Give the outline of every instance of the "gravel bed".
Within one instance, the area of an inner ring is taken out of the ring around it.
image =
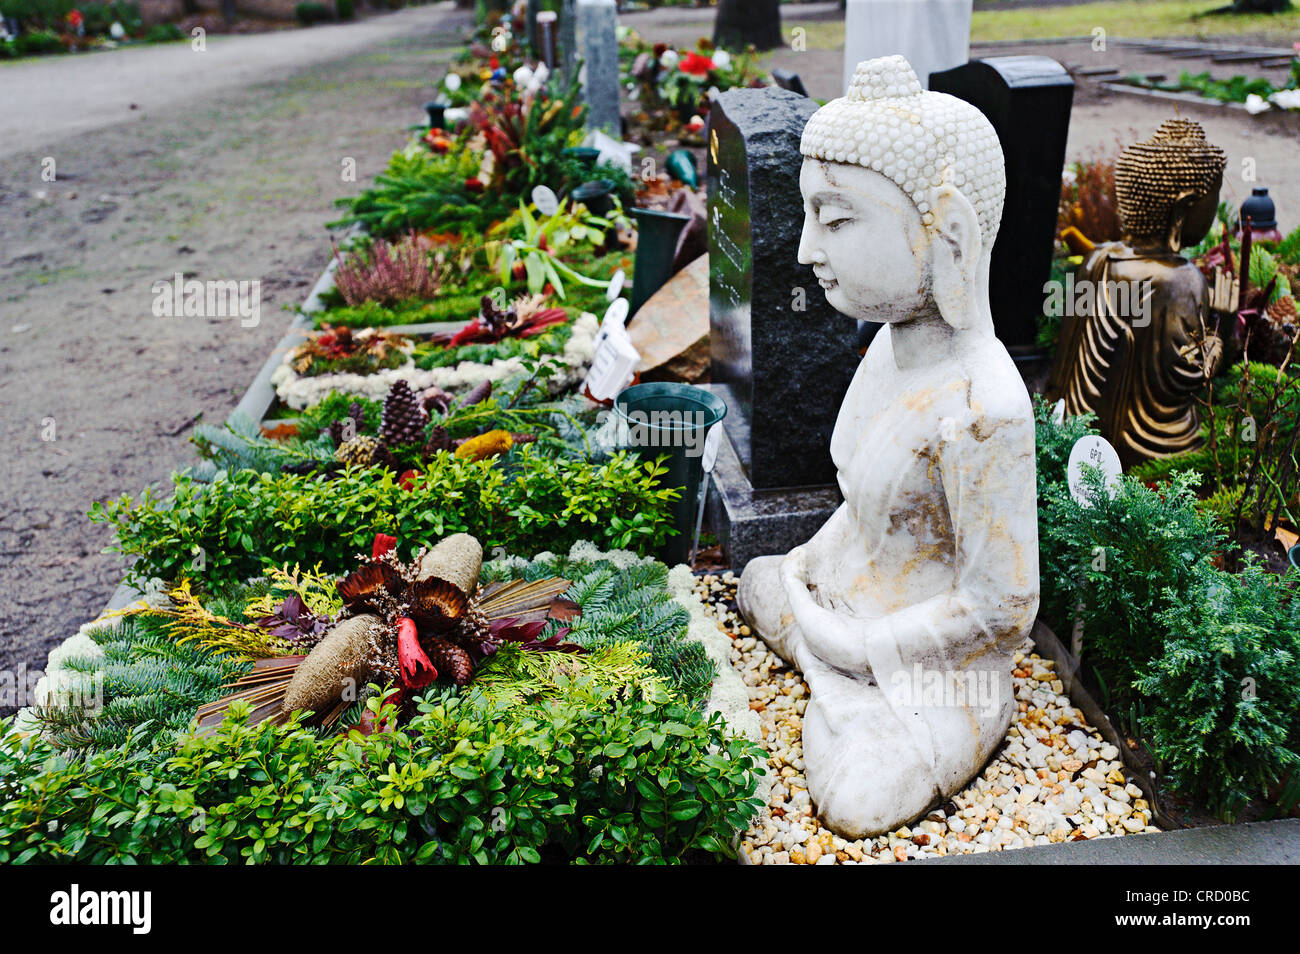
[[[749,690],[750,708],[760,716],[762,743],[769,753],[766,807],[741,840],[741,849],[753,864],[889,863],[956,853],[974,853],[1155,831],[1150,807],[1124,770],[1117,749],[1104,741],[1064,693],[1051,661],[1038,657],[1029,641],[1014,656],[1013,682],[1019,709],[1003,746],[969,786],[919,821],[876,838],[847,841],[820,825],[803,774],[801,730],[809,690],[800,673],[771,652],[740,618],[735,601],[738,578],[731,572],[697,578],[697,591],[722,631],[731,638],[730,660]]]

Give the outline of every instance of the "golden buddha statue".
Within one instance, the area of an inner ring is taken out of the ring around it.
[[[1171,118],[1148,140],[1127,147],[1116,162],[1115,178],[1123,240],[1087,248],[1084,259],[1064,291],[1052,291],[1064,307],[1055,365],[1048,389],[1050,399],[1063,398],[1067,414],[1095,413],[1101,433],[1115,446],[1124,466],[1193,449],[1201,443],[1195,398],[1217,370],[1223,343],[1207,327],[1209,288],[1199,269],[1178,252],[1200,241],[1213,223],[1226,160],[1223,150],[1208,143],[1198,122]]]

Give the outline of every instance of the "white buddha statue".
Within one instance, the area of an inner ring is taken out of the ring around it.
[[[830,448],[844,502],[811,540],[786,554],[756,558],[743,572],[738,603],[752,626],[775,651],[802,671],[811,691],[803,726],[804,761],[810,794],[824,823],[847,838],[887,832],[921,815],[966,785],[1003,741],[1013,712],[1012,656],[1034,621],[1039,595],[1033,416],[1025,386],[1003,345],[994,336],[988,293],[990,260],[1005,194],[1004,162],[996,133],[978,109],[949,95],[924,91],[902,56],[861,62],[846,96],[819,109],[803,132],[800,184],[806,210],[798,260],[812,266],[830,304],[848,318],[887,323],[866,352],[841,406]]]

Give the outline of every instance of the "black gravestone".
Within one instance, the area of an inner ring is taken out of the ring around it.
[[[779,67],[772,69],[771,73],[774,84],[783,89],[789,90],[803,96],[808,95],[805,87],[799,74]]]
[[[808,487],[835,483],[835,469],[829,454],[829,441],[841,402],[860,358],[855,348],[856,324],[830,307],[809,266],[798,264],[798,249],[804,214],[799,186],[801,132],[818,103],[785,89],[733,89],[716,98],[709,117],[708,184],[710,279],[710,337],[712,382],[729,407],[724,426],[753,490]]]
[[[990,120],[999,138],[1006,162],[1007,191],[1003,215],[991,262],[990,299],[997,335],[1015,357],[1034,354],[1037,323],[1044,305],[1044,284],[1049,280],[1073,92],[1073,80],[1057,61],[1042,56],[1009,56],[974,60],[962,66],[930,75],[930,90],[951,94],[976,106]]]

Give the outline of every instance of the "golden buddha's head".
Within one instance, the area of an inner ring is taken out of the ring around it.
[[[799,179],[806,209],[798,260],[811,266],[832,307],[850,317],[888,323],[902,322],[937,310],[953,328],[993,331],[987,292],[989,265],[1005,198],[1005,167],[999,140],[987,118],[975,107],[950,95],[925,91],[902,55],[860,62],[846,95],[820,108],[809,121],[800,140],[804,162]]]
[[[1115,178],[1120,218],[1125,241],[1137,247],[1166,249],[1175,252],[1202,240],[1214,221],[1226,158],[1223,150],[1207,142],[1202,127],[1192,120],[1171,119],[1162,123],[1153,138],[1128,146],[1116,161]]]

